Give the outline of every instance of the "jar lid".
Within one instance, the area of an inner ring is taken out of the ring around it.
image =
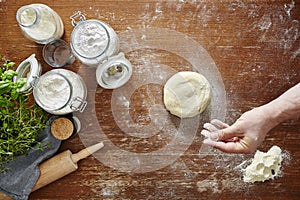
[[[110,57],[107,61],[101,64],[97,67],[96,74],[97,81],[100,86],[106,89],[114,89],[120,87],[126,83],[130,78],[132,74],[132,66],[130,62],[125,58],[124,53],[120,52],[118,55]]]
[[[36,83],[35,83],[33,92],[34,98],[37,104],[42,108],[48,111],[56,111],[61,109],[65,107],[70,102],[72,94],[72,87],[70,81],[63,75],[52,70],[47,72],[40,77]]]
[[[103,22],[101,22],[97,20],[84,20],[86,21],[81,21],[77,24],[76,25],[72,32],[71,37],[71,46],[74,51],[79,55],[82,57],[90,59],[96,58],[106,52],[109,46],[110,41],[110,37],[109,33],[107,29],[104,25]]]
[[[25,27],[30,27],[34,25],[39,20],[37,10],[31,5],[21,6],[17,11],[16,18],[19,25]]]
[[[31,56],[26,59],[17,67],[16,71],[18,74],[14,79],[15,83],[19,78],[26,78],[27,80],[25,84],[20,90],[20,92],[26,93],[30,91],[32,88],[36,79],[41,75],[41,65],[40,65],[35,57],[35,54],[32,54]]]

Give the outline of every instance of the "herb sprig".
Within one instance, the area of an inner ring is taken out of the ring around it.
[[[5,171],[4,164],[16,158],[17,156],[24,155],[35,146],[41,147],[41,143],[36,141],[39,134],[39,131],[43,129],[48,119],[48,114],[44,111],[32,101],[30,101],[30,93],[20,93],[20,89],[26,84],[26,78],[20,78],[16,81],[13,81],[13,77],[18,74],[13,69],[15,63],[8,60],[4,60],[0,55],[1,66],[0,71],[0,172]]]

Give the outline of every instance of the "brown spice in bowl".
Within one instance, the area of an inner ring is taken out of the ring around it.
[[[74,126],[72,122],[68,118],[62,117],[61,117],[54,120],[51,125],[51,129],[52,135],[56,138],[60,140],[65,140],[69,138],[72,134],[74,130]]]

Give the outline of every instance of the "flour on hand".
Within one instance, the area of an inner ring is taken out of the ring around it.
[[[277,146],[273,146],[269,151],[265,153],[260,151],[257,151],[254,156],[252,163],[244,170],[244,179],[243,177],[244,182],[250,182],[252,183],[261,181],[263,182],[267,180],[272,179],[276,176],[277,176],[280,170],[282,159],[283,161],[282,154],[282,150]]]
[[[173,114],[181,118],[193,117],[203,112],[209,104],[211,96],[211,88],[209,83],[206,78],[202,75],[198,73],[189,71],[182,71],[184,72],[179,72],[172,76],[167,82],[164,87],[164,103],[167,109]]]

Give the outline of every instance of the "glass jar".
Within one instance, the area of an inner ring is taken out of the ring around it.
[[[97,20],[86,20],[85,16],[80,12],[78,12],[71,16],[71,17],[74,28],[71,35],[71,48],[74,55],[83,63],[89,66],[96,66],[106,60],[111,56],[117,54],[119,50],[119,40],[117,35],[113,29],[107,24],[101,21]],[[79,18],[79,22],[76,21],[77,18]]]
[[[37,104],[46,111],[50,113],[58,115],[62,115],[70,113],[76,111],[83,112],[87,104],[86,100],[87,94],[87,89],[85,84],[82,78],[77,74],[69,70],[63,69],[55,69],[47,72],[37,79],[37,80],[34,84],[33,92],[34,98]]]
[[[61,38],[64,32],[64,26],[62,21],[59,15],[52,9],[46,5],[42,4],[32,4],[26,5],[18,9],[16,16],[17,21],[21,29],[23,34],[29,39],[37,43],[41,44],[45,44],[57,38]]]
[[[51,70],[40,76],[41,72],[41,66],[36,59],[34,54],[33,54],[25,60],[20,64],[16,70],[18,75],[14,77],[14,81],[16,81],[20,78],[27,78],[26,84],[22,87],[20,91],[24,93],[29,93],[33,88],[33,93],[34,99],[38,105],[46,111],[52,114],[59,115],[63,115],[71,113],[75,111],[83,112],[87,104],[86,100],[87,94],[87,89],[85,83],[81,77],[77,74],[69,70],[63,69],[55,69]]]

